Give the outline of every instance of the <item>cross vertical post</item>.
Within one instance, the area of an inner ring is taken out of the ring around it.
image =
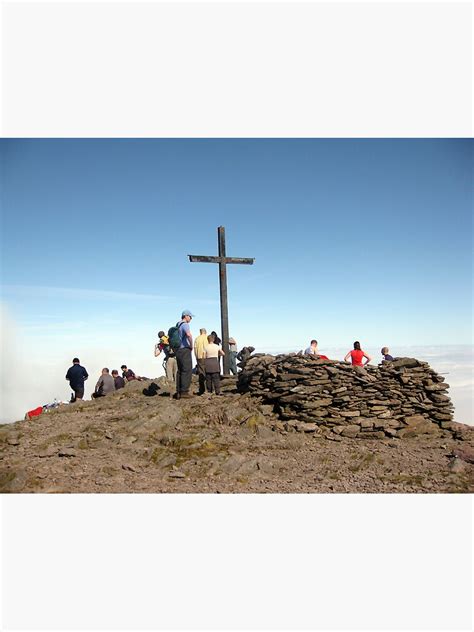
[[[223,371],[224,375],[228,375],[230,371],[229,330],[228,313],[227,280],[225,259],[226,255],[225,234],[225,228],[221,226],[218,229],[218,253],[220,261],[219,266],[220,296],[221,318],[222,348],[225,354],[223,360]]]
[[[188,255],[190,262],[219,263],[220,298],[221,318],[222,348],[225,354],[224,356],[223,371],[226,376],[230,373],[229,331],[228,312],[227,278],[226,269],[226,264],[242,264],[251,265],[255,262],[253,258],[234,258],[226,256],[225,233],[225,228],[221,225],[218,229],[218,256]]]

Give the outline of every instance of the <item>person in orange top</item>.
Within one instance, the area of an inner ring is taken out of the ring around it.
[[[354,343],[354,350],[347,353],[344,359],[347,362],[350,357],[353,366],[358,366],[362,367],[369,363],[372,358],[366,353],[362,349],[361,351],[360,342],[356,341]],[[366,358],[366,362],[363,364],[363,358]]]

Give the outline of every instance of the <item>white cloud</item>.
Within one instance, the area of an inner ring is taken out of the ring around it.
[[[60,335],[52,336],[49,328],[44,331],[31,331],[16,324],[3,305],[1,311],[1,332],[0,395],[1,399],[0,416],[0,424],[22,419],[27,411],[50,402],[55,398],[62,400],[69,400],[71,391],[64,375],[76,354],[89,373],[84,396],[89,399],[91,393],[103,367],[120,369],[121,364],[125,363],[139,375],[154,378],[164,374],[162,366],[162,358],[153,358],[154,340],[146,331],[130,331],[120,336],[120,331],[109,336],[99,335],[94,338],[85,331],[80,332],[69,329],[74,323],[63,323],[65,332]],[[64,333],[69,330],[70,334]]]
[[[29,362],[27,349],[22,342],[17,327],[5,308],[1,307],[1,326],[0,333],[1,351],[0,374],[0,422],[3,423],[23,418],[30,402],[36,402],[39,396],[37,379],[40,373],[35,373],[35,367]],[[36,403],[32,408],[40,405]]]

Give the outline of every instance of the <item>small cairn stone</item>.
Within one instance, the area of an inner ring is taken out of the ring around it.
[[[422,434],[437,434],[450,429],[453,419],[453,406],[447,393],[448,385],[427,363],[413,358],[397,358],[391,362],[384,362],[378,366],[356,367],[339,361],[321,360],[309,355],[289,354],[276,355],[257,354],[252,356],[244,363],[238,377],[237,388],[240,393],[246,393],[261,398],[265,404],[272,405],[282,421],[298,431],[305,431],[305,424],[309,424],[308,431],[313,433],[315,426],[324,434],[333,434],[354,438],[365,438],[410,437]]]

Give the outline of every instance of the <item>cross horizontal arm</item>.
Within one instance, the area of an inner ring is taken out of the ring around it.
[[[225,259],[225,263],[234,264],[246,264],[251,265],[253,264],[255,259],[253,258],[242,258],[230,257],[226,257]]]
[[[252,265],[256,259],[252,258],[234,258],[230,257],[208,256],[202,256],[188,255],[190,262],[203,262],[212,263],[239,264],[243,264]]]
[[[221,258],[217,256],[198,256],[188,255],[190,262],[202,262],[215,263],[219,263],[221,262]]]

